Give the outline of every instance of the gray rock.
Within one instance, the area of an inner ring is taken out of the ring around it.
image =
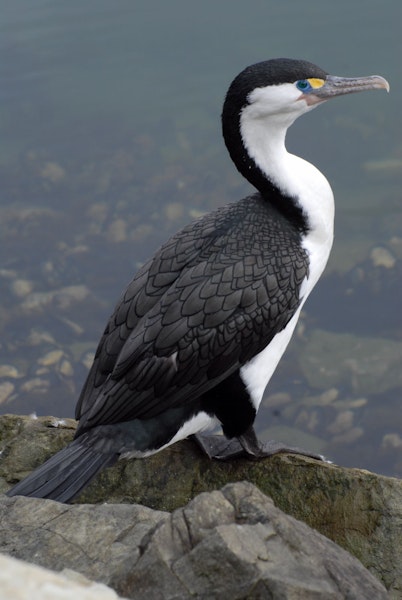
[[[208,460],[191,441],[186,440],[144,460],[124,460],[101,473],[79,498],[77,502],[139,503],[158,510],[169,511],[185,506],[200,492],[221,489],[226,483],[246,480],[252,482],[265,494],[271,497],[278,508],[309,525],[354,555],[398,598],[402,598],[402,537],[400,533],[402,518],[402,481],[356,469],[347,469],[301,457],[288,455],[277,456],[260,461],[241,460],[224,463]],[[33,418],[5,415],[0,419],[0,491],[6,491],[11,485],[70,441],[74,432],[75,422],[67,419],[65,424],[52,417]]]
[[[160,524],[145,545],[141,556],[123,591],[127,593],[128,589],[141,590],[139,597],[169,600],[194,597],[208,599],[233,600],[242,598],[303,599],[379,599],[387,597],[386,591],[373,576],[368,573],[357,560],[321,535],[295,519],[286,515],[274,506],[273,502],[249,482],[226,485],[221,491],[201,494],[185,507],[174,512],[171,518]]]
[[[0,502],[0,520],[3,525],[0,536],[0,551],[54,569],[69,568],[109,585],[120,595],[138,600],[239,599],[247,598],[279,600],[294,599],[357,600],[387,599],[386,589],[356,559],[320,534],[276,508],[271,500],[250,483],[240,483],[226,485],[221,491],[200,494],[186,506],[170,514],[153,511],[137,505],[64,505],[51,501],[23,498],[2,498]]]
[[[0,505],[0,552],[58,571],[67,568],[74,569],[91,579],[106,583],[121,569],[130,569],[139,557],[139,545],[145,534],[161,520],[168,517],[168,513],[159,512],[140,505],[79,505],[69,506],[54,501],[20,497],[8,498],[3,496]]]

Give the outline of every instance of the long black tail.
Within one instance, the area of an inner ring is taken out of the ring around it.
[[[8,496],[24,495],[23,496],[51,499],[66,503],[73,499],[92,479],[102,469],[116,462],[118,454],[102,453],[85,444],[83,439],[78,438],[48,460],[7,492]]]

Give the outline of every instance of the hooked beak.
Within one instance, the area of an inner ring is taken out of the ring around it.
[[[386,79],[380,76],[376,75],[364,77],[347,78],[328,75],[323,86],[322,87],[311,90],[311,93],[302,94],[308,105],[313,105],[327,100],[336,96],[374,89],[384,89],[389,93],[390,86]]]

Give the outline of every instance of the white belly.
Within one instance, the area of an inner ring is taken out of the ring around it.
[[[257,412],[265,389],[277,366],[291,338],[299,317],[301,308],[300,307],[284,329],[276,335],[268,346],[240,369],[240,375],[250,395],[254,407]]]

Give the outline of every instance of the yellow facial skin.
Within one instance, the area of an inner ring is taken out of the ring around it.
[[[309,78],[307,80],[313,89],[318,89],[322,87],[325,83],[325,80],[318,78]]]

